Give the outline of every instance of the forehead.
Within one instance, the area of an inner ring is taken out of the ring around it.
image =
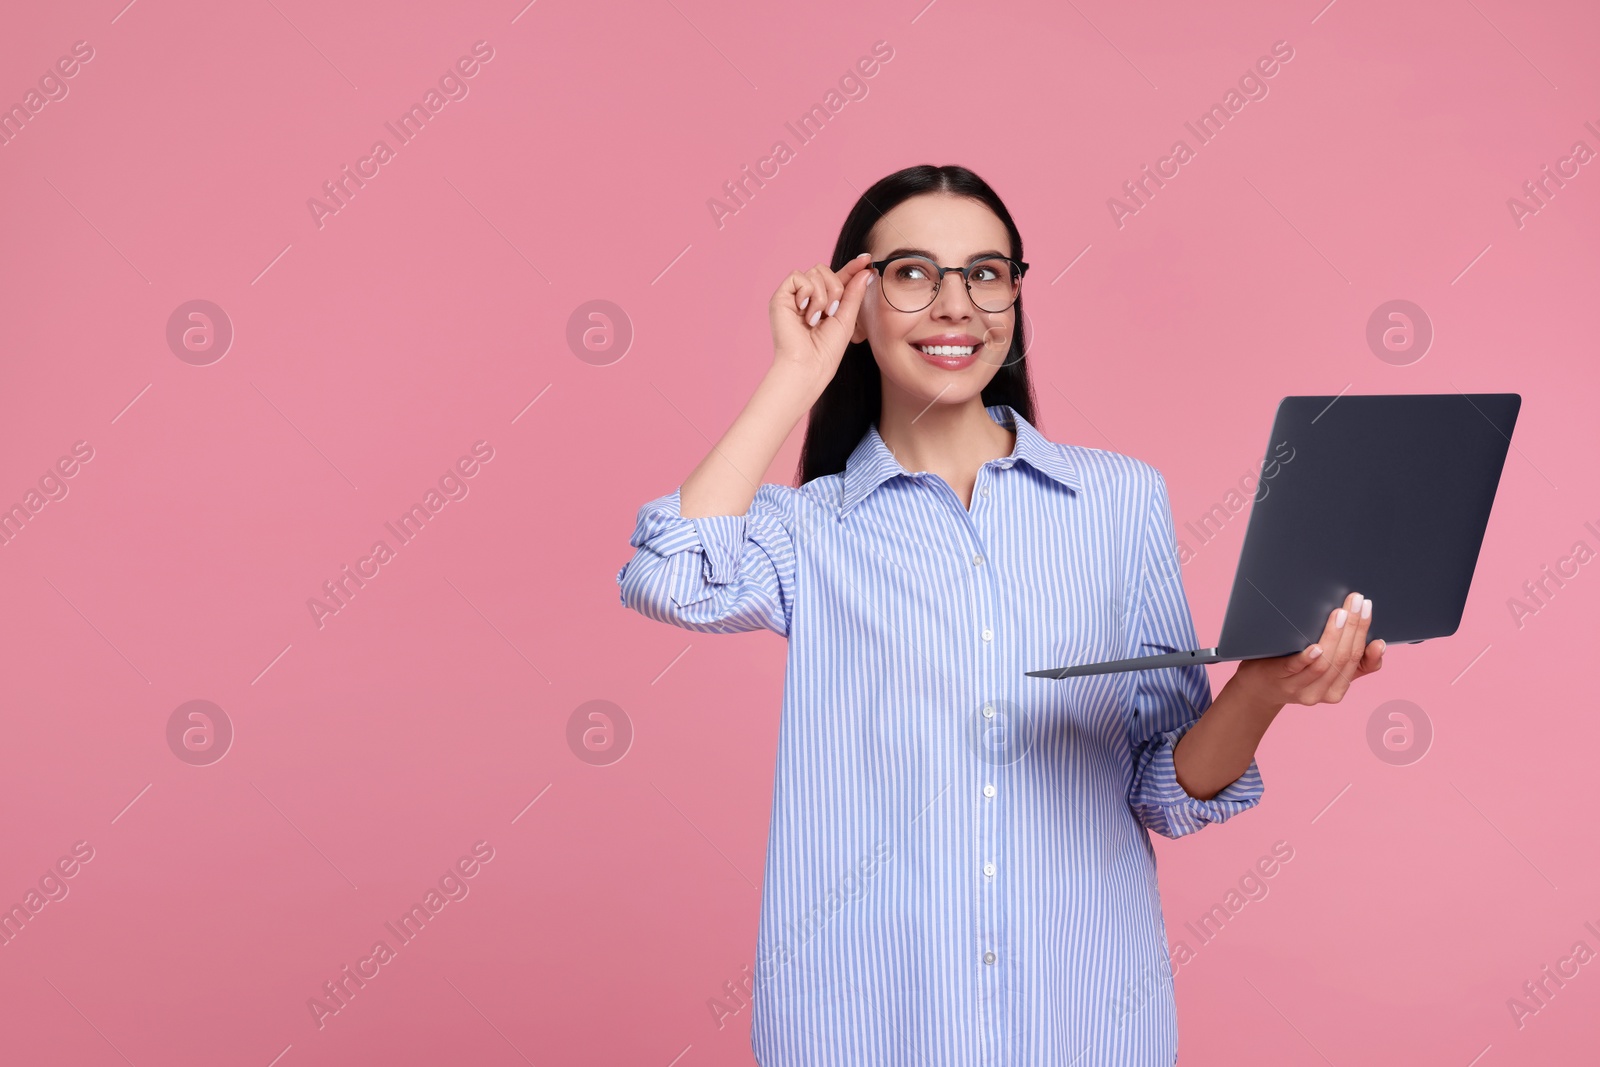
[[[1004,225],[988,206],[976,200],[947,194],[925,194],[910,198],[890,210],[875,224],[870,233],[868,250],[876,258],[889,249],[900,247],[924,248],[951,262],[960,260],[975,252],[990,249],[1010,251],[1010,240]]]

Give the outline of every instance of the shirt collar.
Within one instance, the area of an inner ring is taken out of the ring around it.
[[[1013,452],[1008,456],[990,461],[996,468],[1011,468],[1019,459],[1077,493],[1082,490],[1078,474],[1059,446],[1046,438],[1010,405],[986,405],[986,411],[995,422],[1015,431],[1016,437]],[[843,479],[841,514],[846,513],[881,484],[896,476],[911,476],[888,449],[874,422],[847,459]]]

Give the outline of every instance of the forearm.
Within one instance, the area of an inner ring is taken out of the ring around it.
[[[1173,752],[1174,769],[1180,785],[1192,798],[1209,800],[1234,781],[1248,769],[1261,739],[1284,704],[1263,704],[1230,679],[1198,721],[1179,741]]]
[[[769,370],[744,408],[716,445],[681,484],[680,513],[684,518],[747,514],[766,471],[791,432],[820,394],[822,385],[800,370],[776,362]]]

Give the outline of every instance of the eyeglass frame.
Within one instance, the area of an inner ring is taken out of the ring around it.
[[[1001,314],[1012,309],[1020,297],[1020,284],[1029,266],[1025,261],[1018,261],[1006,256],[986,256],[976,262],[965,267],[944,267],[925,256],[913,254],[902,254],[883,260],[870,262],[869,266],[876,270],[880,277],[880,290],[884,270],[888,264],[903,259],[917,259],[929,264],[937,274],[933,293],[928,303],[914,311],[908,312],[898,308],[893,309],[909,314],[919,312],[931,306],[938,298],[945,274],[954,272],[962,274],[964,286],[974,307],[987,314]],[[977,305],[971,290],[970,272],[976,264],[999,258],[1016,267],[1019,291],[1008,306],[998,311],[990,311]]]

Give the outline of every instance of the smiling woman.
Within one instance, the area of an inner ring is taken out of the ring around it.
[[[1040,1067],[1173,1063],[1177,1045],[1176,1009],[1150,833],[1179,838],[1257,805],[1263,793],[1253,749],[1291,690],[1286,678],[1325,685],[1329,659],[1346,664],[1361,622],[1324,639],[1342,651],[1309,668],[1316,652],[1260,662],[1245,689],[1231,681],[1214,702],[1203,665],[1056,681],[1026,676],[1030,664],[1055,661],[1063,644],[1111,659],[1155,647],[1198,647],[1181,577],[1165,480],[1151,464],[1116,452],[1050,441],[1037,427],[1021,322],[1025,269],[1021,236],[1002,201],[980,177],[962,166],[916,166],[888,176],[863,193],[846,219],[829,263],[789,274],[768,302],[775,362],[738,419],[677,490],[642,505],[630,543],[637,552],[616,574],[621,603],[648,617],[707,634],[769,629],[789,640],[752,1009],[752,1046],[762,1067],[841,1062],[954,1066],[993,1058]],[[842,902],[834,882],[874,840],[891,854],[860,901]],[[809,417],[796,486],[757,483],[801,417]]]

